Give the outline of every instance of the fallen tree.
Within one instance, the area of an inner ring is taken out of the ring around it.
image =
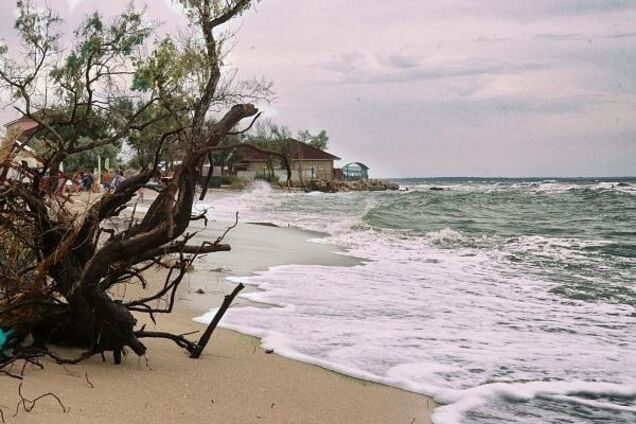
[[[6,339],[0,347],[0,372],[20,358],[28,361],[47,355],[62,363],[78,362],[92,355],[111,351],[117,364],[126,348],[141,356],[147,351],[142,338],[155,337],[169,339],[198,358],[220,316],[197,343],[183,336],[139,328],[133,313],[154,315],[172,312],[176,290],[197,256],[231,250],[223,241],[225,234],[197,245],[191,243],[196,233],[188,230],[192,219],[205,219],[205,214],[193,215],[195,189],[204,162],[212,153],[229,148],[219,142],[247,118],[256,119],[259,110],[250,103],[236,104],[212,124],[209,112],[230,100],[253,98],[269,88],[258,82],[241,85],[248,93],[230,95],[230,84],[221,79],[222,54],[217,37],[218,28],[250,7],[251,1],[179,0],[198,36],[182,42],[169,37],[156,41],[149,56],[140,53],[153,31],[140,11],[131,8],[109,23],[97,14],[89,16],[75,32],[76,44],[68,53],[60,48],[59,18],[52,12],[19,0],[16,26],[26,50],[21,61],[10,60],[6,48],[0,48],[0,79],[12,96],[17,111],[37,125],[27,132],[7,136],[0,150],[0,326]],[[59,190],[60,164],[67,158],[120,142],[143,131],[155,131],[154,161],[81,212],[74,209],[71,198]],[[179,145],[181,159],[172,179],[165,184],[141,220],[131,220],[120,231],[106,224],[124,211],[140,189],[158,175],[162,152],[167,144]],[[110,293],[118,286],[134,283],[145,285],[144,271],[156,266],[167,271],[164,284],[142,298],[128,301],[114,300]],[[52,344],[82,348],[84,353],[74,358],[62,358],[49,348]],[[39,167],[18,159],[28,146],[40,143],[36,153]],[[225,299],[223,312],[243,286],[239,286]],[[164,306],[157,307],[158,299],[165,299]],[[45,89],[49,96],[37,95]]]

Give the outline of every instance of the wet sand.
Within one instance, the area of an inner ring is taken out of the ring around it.
[[[66,414],[52,397],[42,398],[30,414],[21,410],[16,418],[12,417],[19,399],[17,392],[18,381],[0,376],[0,404],[7,422],[24,423],[213,423],[429,423],[434,402],[424,396],[356,379],[310,365],[268,354],[259,347],[260,340],[218,328],[202,357],[197,360],[189,359],[187,353],[168,340],[143,339],[149,350],[145,358],[128,355],[120,366],[113,365],[111,354],[104,363],[98,355],[77,365],[61,367],[45,359],[44,371],[28,365],[22,392],[29,400],[50,391],[58,395],[68,410]],[[167,331],[181,334],[204,329],[191,319],[219,303],[223,296],[231,291],[232,285],[225,280],[226,276],[248,275],[271,266],[286,264],[316,264],[352,266],[360,261],[342,255],[333,246],[305,241],[320,235],[289,228],[278,228],[243,223],[229,233],[225,240],[233,246],[232,252],[216,253],[196,262],[194,271],[188,274],[180,289],[175,313],[157,317],[157,328],[142,315],[139,321],[148,322],[148,330]],[[197,237],[214,238],[228,224],[216,223]],[[162,276],[153,271],[146,274],[152,285],[163,284]],[[140,295],[139,286],[126,287],[125,297],[131,298]],[[246,303],[241,299],[237,299],[237,304]],[[74,352],[63,352],[72,357]],[[197,294],[200,288],[205,294]]]

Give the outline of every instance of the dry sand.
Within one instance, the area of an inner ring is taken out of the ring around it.
[[[218,328],[202,357],[197,360],[189,359],[187,353],[168,340],[145,339],[148,348],[147,359],[128,355],[120,366],[113,365],[111,356],[107,354],[105,363],[98,355],[77,365],[60,366],[44,360],[44,371],[29,365],[26,372],[22,392],[30,400],[49,391],[58,395],[68,410],[66,414],[52,397],[42,398],[30,414],[22,410],[13,418],[19,398],[17,393],[18,381],[0,376],[0,404],[9,423],[238,423],[428,423],[433,402],[425,397],[396,389],[352,378],[265,352],[260,348],[258,339]],[[201,330],[201,326],[190,320],[194,312],[182,307],[171,315],[158,317],[158,329],[178,333]],[[73,352],[62,352],[70,358]]]
[[[78,365],[61,367],[48,362],[44,371],[35,369],[27,371],[23,389],[25,397],[31,399],[47,391],[57,394],[69,410],[64,414],[52,398],[43,398],[31,413],[21,411],[16,418],[10,417],[18,400],[16,383],[0,377],[0,400],[8,423],[215,423],[427,423],[431,402],[421,396],[347,377],[315,367],[268,354],[261,350],[256,339],[220,329],[215,335],[203,356],[198,360],[192,360],[176,346],[166,341],[148,341],[148,361],[130,356],[119,367],[95,357]],[[161,322],[161,328],[184,332],[196,328],[185,315],[178,314]]]
[[[98,355],[74,366],[59,366],[45,359],[43,371],[32,366],[27,367],[22,392],[28,400],[50,391],[58,395],[67,409],[66,414],[52,397],[42,398],[30,414],[21,409],[13,418],[19,398],[17,391],[18,381],[0,375],[0,405],[7,423],[237,423],[394,423],[398,424],[429,423],[434,402],[426,397],[397,389],[356,379],[310,365],[268,354],[260,348],[258,339],[218,328],[202,357],[197,360],[189,359],[187,353],[168,340],[144,339],[149,351],[144,359],[129,354],[121,365],[114,365],[110,354],[104,363]],[[275,265],[289,260],[289,251],[297,252],[308,237],[296,230],[251,226],[241,226],[229,237],[234,249],[232,253],[219,256],[199,267],[182,286],[176,311],[172,315],[158,317],[157,330],[182,334],[203,329],[191,319],[218,302],[222,293],[230,290],[223,276],[249,273],[266,264]],[[325,248],[314,245],[304,251],[312,253],[293,257],[294,264],[341,260],[343,266],[356,264],[352,259],[337,255]],[[193,293],[199,288],[216,295],[199,296]],[[139,294],[135,288],[127,288],[126,298]],[[216,270],[215,259],[226,268]],[[151,280],[159,280],[159,275],[150,275]],[[64,352],[70,358],[76,353]],[[260,252],[255,262],[255,251]],[[266,246],[262,240],[271,240]]]

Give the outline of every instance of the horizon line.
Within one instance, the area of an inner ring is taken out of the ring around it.
[[[556,179],[554,180],[563,179],[636,179],[636,175],[632,176],[563,176],[559,177],[553,176],[521,176],[517,177],[505,176],[434,176],[430,177],[426,176],[411,177],[378,177],[385,179]]]

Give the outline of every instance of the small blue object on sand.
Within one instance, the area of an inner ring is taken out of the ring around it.
[[[11,331],[9,331],[5,332],[4,330],[0,329],[0,352],[2,351],[5,344],[7,340],[11,333]]]

